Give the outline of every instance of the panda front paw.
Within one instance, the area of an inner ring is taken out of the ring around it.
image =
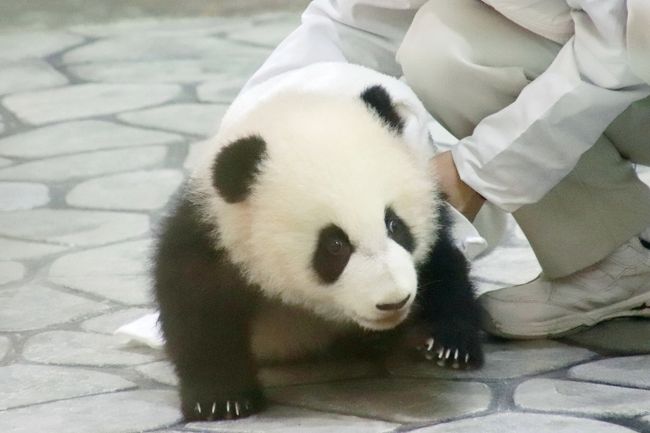
[[[436,362],[438,366],[457,369],[475,369],[481,367],[484,361],[483,351],[478,330],[460,327],[446,326],[433,331],[421,349],[424,354],[425,359]]]
[[[186,421],[204,421],[233,420],[250,416],[263,410],[266,405],[265,400],[260,390],[243,392],[228,398],[214,394],[209,394],[201,396],[197,395],[189,395],[183,396],[182,411],[184,417]]]

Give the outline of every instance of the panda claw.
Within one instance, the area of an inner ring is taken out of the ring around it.
[[[200,415],[202,415],[202,411],[201,406],[199,402],[197,402],[195,406],[195,408],[196,412]]]
[[[455,362],[454,361],[455,365],[457,360],[458,361],[459,354],[459,350],[457,348],[454,353],[454,360]]]
[[[448,348],[445,354],[445,360],[448,360],[450,357],[451,353],[451,349],[449,348]]]
[[[465,359],[464,357],[465,364],[468,364],[469,362],[470,356],[468,352],[466,355],[465,353]]]
[[[433,338],[429,338],[427,341],[426,345],[426,349],[427,351],[431,351],[433,348],[435,341]]]
[[[438,351],[438,359],[442,359],[443,358],[444,350],[445,350],[444,347],[441,347]]]
[[[240,414],[240,406],[239,402],[235,402],[235,414],[238,418]]]
[[[216,412],[216,402],[213,402],[211,409],[211,415],[214,416]]]

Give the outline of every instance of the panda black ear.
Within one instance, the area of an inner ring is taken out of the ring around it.
[[[389,128],[400,134],[401,134],[404,126],[404,122],[397,112],[390,96],[384,87],[380,85],[375,85],[364,90],[361,95],[361,99],[365,102],[367,106],[377,114]]]
[[[259,136],[249,136],[237,140],[229,144],[220,151],[216,158],[212,167],[212,184],[227,203],[236,203],[245,200],[250,193],[256,177],[259,172],[259,165],[266,156],[266,142]]]

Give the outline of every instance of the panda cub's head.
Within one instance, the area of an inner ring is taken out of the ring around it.
[[[435,240],[437,210],[435,184],[426,168],[401,140],[403,123],[389,96],[381,86],[368,88],[357,98],[328,96],[287,91],[262,103],[242,121],[219,133],[214,154],[194,178],[195,202],[200,205],[206,222],[215,222],[215,247],[225,249],[231,259],[251,282],[259,286],[265,295],[309,309],[321,317],[337,322],[354,322],[367,329],[380,330],[392,328],[405,319],[414,301],[417,287],[416,265],[425,258]]]

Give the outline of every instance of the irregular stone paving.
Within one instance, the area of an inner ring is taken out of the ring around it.
[[[650,320],[616,320],[558,341],[508,342],[486,338],[487,365],[479,371],[448,371],[404,353],[393,353],[385,363],[356,360],[333,360],[261,367],[259,375],[272,404],[266,412],[241,421],[183,424],[175,390],[178,381],[163,352],[146,348],[112,335],[117,327],[153,310],[148,274],[153,229],[191,168],[195,166],[225,110],[250,75],[299,20],[296,14],[270,13],[251,16],[127,21],[104,25],[84,25],[62,30],[0,34],[0,433],[43,431],[125,433],[145,431],[163,433],[202,432],[352,433],[410,431],[425,433],[454,432],[626,433],[650,431]],[[473,274],[480,292],[527,281],[540,269],[521,231],[511,219],[501,247],[475,262]],[[440,143],[453,144],[455,139],[437,124],[431,130]],[[650,184],[650,169],[639,168],[641,178]]]

